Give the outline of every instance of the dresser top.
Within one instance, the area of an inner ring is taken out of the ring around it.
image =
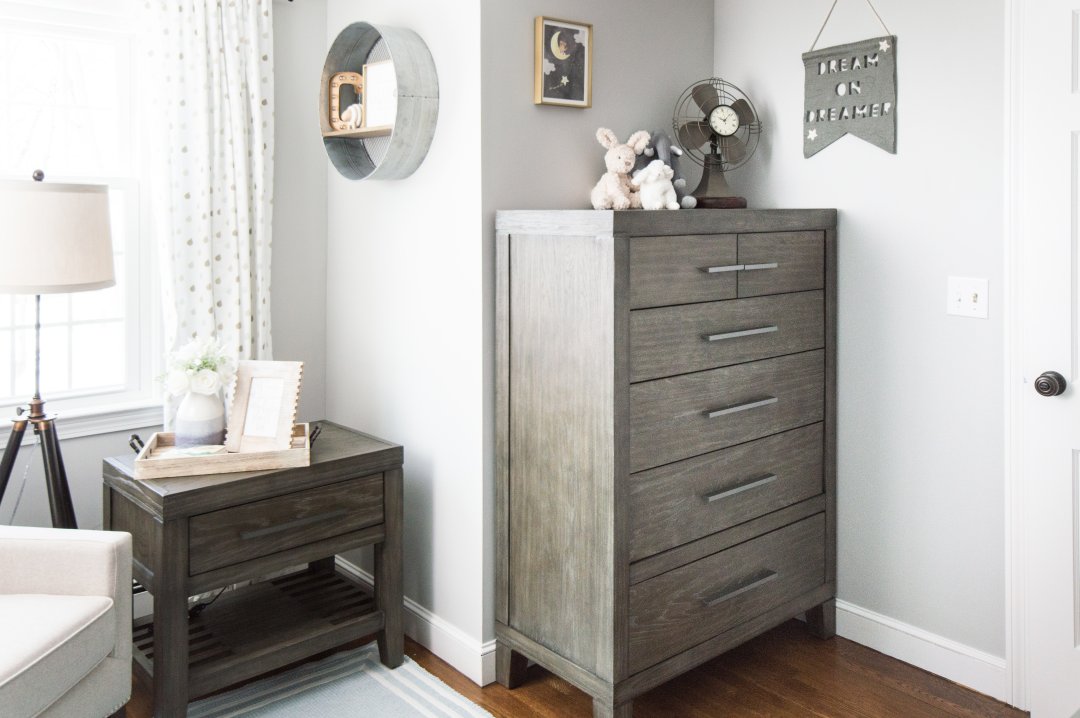
[[[836,229],[837,211],[833,209],[692,209],[675,211],[613,210],[501,210],[496,212],[496,231],[556,235],[622,234],[629,236],[660,236],[669,235],[818,230]]]
[[[232,504],[274,496],[399,467],[403,461],[403,448],[399,445],[326,421],[320,421],[321,433],[311,448],[310,466],[250,472],[239,472],[142,480],[134,480],[134,454],[105,458],[103,469],[105,483],[163,518],[194,514]]]

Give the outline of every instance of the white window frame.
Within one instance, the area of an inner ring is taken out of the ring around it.
[[[148,166],[137,97],[139,63],[133,0],[0,0],[0,23],[47,29],[60,33],[87,33],[97,37],[113,37],[126,46],[128,75],[126,85],[131,108],[132,160],[139,177],[95,176],[91,177],[47,176],[46,181],[96,183],[133,193],[136,200],[127,207],[135,216],[129,216],[127,226],[133,229],[123,250],[124,270],[128,288],[124,299],[126,334],[124,347],[127,371],[126,385],[120,390],[93,392],[71,392],[69,396],[53,398],[45,392],[46,410],[61,417],[59,428],[62,439],[160,425],[162,416],[162,390],[156,378],[163,371],[162,348],[160,282],[149,207]],[[0,405],[0,441],[6,442],[16,405]],[[29,398],[17,398],[24,407]],[[32,442],[32,435],[28,432],[26,442]]]

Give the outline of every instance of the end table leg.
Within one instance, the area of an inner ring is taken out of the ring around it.
[[[381,662],[391,668],[397,668],[404,660],[404,639],[402,619],[403,608],[402,543],[403,501],[402,472],[400,468],[384,472],[384,510],[385,540],[374,547],[374,561],[376,605],[384,614],[384,628],[378,633],[378,644]]]
[[[186,578],[187,566],[187,519],[165,522],[156,541],[158,554],[153,595],[154,601],[153,623],[154,631],[153,680],[155,718],[169,718],[186,716],[188,700],[188,662],[189,656]]]
[[[835,598],[812,608],[806,612],[807,628],[815,636],[826,639],[836,636],[836,613]]]
[[[513,689],[525,682],[527,670],[528,659],[523,655],[514,651],[500,640],[496,642],[496,679],[498,683],[509,689]]]

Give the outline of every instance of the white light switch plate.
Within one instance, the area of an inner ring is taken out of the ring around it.
[[[988,319],[988,279],[981,278],[955,277],[949,276],[947,287],[947,313],[963,317]]]

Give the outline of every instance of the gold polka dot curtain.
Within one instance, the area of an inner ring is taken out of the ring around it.
[[[214,337],[240,359],[272,359],[270,308],[271,239],[274,135],[272,0],[144,0],[146,53],[150,71],[146,86],[153,111],[146,114],[152,124],[151,163],[154,226],[161,260],[166,351],[173,351],[194,338]]]

